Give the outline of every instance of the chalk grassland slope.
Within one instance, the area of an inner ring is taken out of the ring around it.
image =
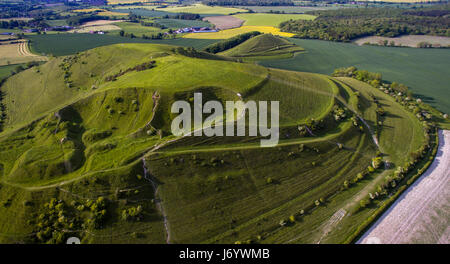
[[[449,212],[445,209],[448,205],[450,178],[450,168],[449,164],[450,158],[450,130],[439,131],[439,149],[436,157],[432,164],[420,179],[416,182],[403,194],[398,199],[391,207],[360,239],[357,243],[370,243],[371,239],[378,239],[379,243],[400,244],[408,243],[433,244],[449,244]]]
[[[282,32],[277,28],[269,26],[240,26],[242,27],[232,29],[222,30],[217,32],[197,33],[189,33],[183,36],[183,38],[190,39],[226,39],[245,33],[254,31],[258,31],[262,33],[268,33],[281,36],[288,37],[292,37],[293,35],[292,33]]]
[[[165,237],[163,221],[152,199],[156,198],[152,184],[143,178],[144,173],[140,157],[156,145],[172,138],[164,137],[161,141],[160,136],[167,135],[170,128],[170,106],[180,91],[216,86],[214,98],[237,98],[236,92],[242,93],[260,83],[267,77],[267,69],[254,65],[246,65],[220,60],[210,60],[219,57],[170,46],[131,44],[121,44],[96,49],[74,56],[55,58],[43,65],[25,71],[12,77],[2,86],[8,119],[5,129],[1,134],[0,163],[0,173],[1,181],[0,196],[5,206],[1,208],[1,242],[46,242],[42,238],[43,234],[36,231],[40,229],[34,212],[42,212],[44,204],[52,198],[62,199],[68,204],[85,204],[100,197],[108,199],[108,219],[103,228],[92,228],[90,224],[83,227],[83,231],[63,233],[69,235],[74,233],[86,242],[130,242],[164,243]],[[134,210],[140,205],[140,223],[121,220],[123,210]],[[149,61],[154,67],[132,70],[139,65],[148,65]],[[79,216],[89,222],[89,213],[84,212]],[[155,115],[158,104],[160,100],[162,110]],[[107,76],[115,76],[116,81],[105,80]],[[32,100],[30,94],[40,94],[39,98]],[[193,58],[202,56],[209,59]],[[35,81],[29,85],[30,78]]]
[[[148,35],[152,35],[152,33],[161,32],[161,28],[143,26],[137,23],[125,22],[119,22],[114,24],[114,26],[118,27],[118,30],[114,33],[118,34],[119,30],[122,30],[126,32],[126,33],[133,34],[136,36],[140,37],[144,34]]]
[[[73,232],[87,243],[130,243],[195,242],[228,243],[251,240],[261,243],[284,242],[302,235],[296,242],[314,242],[323,235],[320,226],[358,194],[358,188],[343,192],[346,199],[313,210],[315,201],[341,193],[344,181],[352,178],[367,167],[377,150],[370,134],[357,126],[350,119],[354,111],[370,119],[374,114],[368,90],[373,89],[375,94],[382,93],[376,89],[355,83],[346,84],[337,79],[321,75],[263,68],[257,65],[226,61],[224,57],[164,45],[118,44],[87,51],[73,56],[54,58],[45,64],[25,71],[8,79],[2,87],[7,117],[4,130],[0,135],[0,196],[5,206],[0,209],[0,232],[7,235],[2,237],[2,242],[20,242],[46,241],[45,231],[38,227],[47,224],[38,218],[49,198],[62,199],[70,208],[104,196],[108,200],[107,216],[100,226],[94,224],[96,208],[72,214],[84,220],[86,225]],[[206,100],[239,100],[237,93],[241,93],[245,100],[279,100],[281,115],[280,146],[260,149],[259,138],[233,137],[194,137],[176,138],[170,135],[170,105],[176,100],[190,100],[195,91],[202,91]],[[380,145],[391,161],[401,163],[417,145],[423,135],[420,125],[398,126],[393,123],[413,122],[405,113],[395,108],[395,102],[381,96],[380,100],[388,112],[385,123],[388,135],[380,131]],[[300,135],[297,125],[312,122],[311,118],[326,126],[314,136]],[[298,215],[301,210],[307,211],[309,221],[298,221],[287,227],[280,227],[280,219],[288,219],[290,215]],[[336,231],[342,235],[325,237],[333,242],[340,242],[353,230],[351,225]],[[347,117],[336,122],[332,110],[336,107],[347,107]],[[138,222],[126,220],[136,206],[140,206]],[[66,228],[64,219],[50,229]],[[360,222],[365,215],[357,214],[350,220]],[[355,92],[360,90],[362,103],[360,108]],[[154,192],[153,184],[159,185],[158,192]],[[413,139],[399,142],[399,137]],[[40,94],[38,98],[29,95]]]
[[[450,76],[450,69],[447,62],[450,61],[450,50],[442,49],[422,49],[400,48],[365,46],[356,46],[353,44],[337,43],[317,40],[311,40],[291,39],[292,42],[305,49],[307,52],[299,53],[291,59],[269,60],[265,60],[259,63],[264,66],[299,71],[314,72],[326,74],[331,74],[334,69],[341,67],[356,66],[362,69],[366,69],[372,72],[378,72],[383,75],[383,79],[403,83],[410,87],[412,91],[420,97],[425,102],[445,113],[450,113],[450,92],[448,89],[448,76]]]
[[[285,21],[292,20],[312,20],[316,17],[312,15],[302,14],[277,14],[255,13],[251,14],[238,14],[234,16],[245,21],[243,26],[269,26],[278,27],[280,23]]]
[[[43,56],[39,56],[31,53],[29,50],[27,41],[20,41],[17,43],[3,43],[0,46],[0,66],[4,66],[4,65],[24,63],[32,61],[45,61],[47,58]]]
[[[136,87],[152,87],[162,92],[173,92],[201,86],[216,86],[217,80],[221,80],[221,85],[234,92],[244,92],[263,80],[267,74],[267,70],[263,67],[216,60],[202,60],[202,64],[198,64],[198,59],[173,54],[175,47],[161,45],[127,44],[118,44],[92,50],[85,53],[80,57],[74,56],[75,63],[71,66],[70,71],[63,70],[60,65],[64,65],[64,58],[57,58],[44,65],[40,68],[27,71],[20,75],[14,76],[7,81],[1,89],[9,95],[4,102],[8,111],[9,120],[5,123],[5,129],[20,126],[36,119],[41,115],[86,96],[93,92],[92,87],[108,89]],[[151,70],[149,75],[147,71],[133,72],[125,75],[113,82],[104,81],[105,76],[117,74],[119,70],[125,71],[125,69],[154,60],[159,66]],[[19,87],[27,87],[26,92]],[[32,94],[40,97],[38,101]],[[29,84],[30,79],[34,80],[33,84]],[[204,54],[208,57],[215,57],[212,55]]]
[[[333,243],[342,242],[355,229],[355,224],[369,216],[371,211],[346,216],[337,227],[324,235],[323,227],[337,211],[345,208],[344,213],[364,194],[368,192],[364,187],[371,188],[371,181],[379,182],[393,169],[368,177],[364,181],[353,188],[344,192],[339,192],[342,183],[366,168],[377,149],[374,145],[369,134],[362,133],[353,127],[339,127],[340,133],[320,138],[301,138],[293,142],[288,139],[281,141],[277,148],[263,149],[247,144],[230,148],[228,144],[220,146],[220,142],[209,139],[202,142],[198,139],[189,140],[189,149],[182,146],[169,146],[148,157],[152,174],[161,179],[164,183],[161,187],[161,195],[165,203],[171,226],[171,236],[174,242],[197,241],[208,243],[232,243],[236,241],[251,241],[259,243],[315,243],[319,241]],[[380,149],[393,164],[402,164],[409,157],[409,153],[423,143],[424,138],[420,124],[413,116],[387,96],[365,84],[357,81],[348,86],[342,82],[342,98],[347,98],[352,91],[360,91],[360,106],[357,111],[373,125],[376,115],[370,94],[374,93],[389,113],[384,121],[383,131],[380,137]],[[298,215],[301,210],[312,210],[314,200],[324,197],[337,195],[338,199],[333,198],[325,207],[319,207],[308,213],[289,227],[279,227],[280,219],[286,219],[291,215]],[[339,150],[337,142],[343,144],[344,148]],[[261,94],[267,93],[262,87]],[[297,84],[297,89],[301,89],[301,85]],[[353,104],[348,98],[349,106]],[[282,87],[282,82],[277,85]]]
[[[29,241],[24,236],[33,236],[36,225],[26,224],[24,219],[36,219],[32,212],[42,211],[42,205],[51,198],[63,199],[69,203],[77,203],[106,196],[112,207],[108,209],[111,219],[103,229],[85,228],[81,235],[85,242],[119,242],[134,241],[161,242],[164,237],[162,220],[151,200],[155,197],[148,182],[142,179],[143,172],[140,157],[160,143],[172,139],[158,136],[168,132],[171,117],[168,113],[172,102],[192,93],[192,89],[202,89],[209,98],[237,99],[236,92],[268,100],[274,95],[273,89],[281,89],[280,100],[290,93],[288,89],[298,89],[299,96],[290,102],[291,107],[303,107],[302,98],[308,98],[316,104],[304,108],[303,117],[294,114],[295,110],[286,110],[284,116],[286,121],[304,119],[308,115],[320,117],[329,110],[335,92],[326,78],[310,74],[303,75],[275,70],[270,75],[268,70],[259,66],[218,60],[200,59],[191,57],[220,58],[210,55],[167,46],[135,44],[119,44],[88,51],[74,56],[55,58],[43,65],[25,71],[12,77],[2,86],[8,118],[1,136],[0,158],[1,162],[1,184],[0,195],[7,205],[2,209],[2,234],[7,233],[17,241]],[[120,220],[121,211],[129,207],[130,203],[142,205],[145,209],[144,223],[138,225]],[[140,71],[126,70],[153,60],[155,67]],[[281,86],[266,80],[269,75],[274,80],[281,79],[288,83]],[[131,235],[133,228],[149,235],[144,237]],[[317,85],[317,89],[300,88],[300,84]],[[123,190],[128,194],[124,204],[119,198]],[[117,76],[115,81],[106,81],[105,76]],[[20,215],[24,217],[17,221],[11,215]],[[40,94],[39,98],[33,97],[28,94]],[[33,84],[26,83],[30,78],[34,80]],[[3,241],[12,242],[8,236]],[[316,94],[319,89],[325,94]]]
[[[286,39],[269,34],[264,34],[251,38],[237,46],[218,54],[231,57],[248,58],[259,59],[278,58],[288,58],[293,56],[297,52],[305,51],[302,48],[289,41]]]
[[[26,37],[31,41],[31,48],[35,54],[52,54],[56,56],[68,55],[94,48],[119,43],[144,43],[165,44],[179,46],[193,47],[197,49],[201,49],[209,45],[218,41],[219,40],[197,39],[184,39],[184,38],[165,40],[147,40],[140,38],[129,38],[117,36],[90,34],[54,34],[50,35],[30,35]]]
[[[279,221],[302,210],[310,207],[314,200],[327,196],[338,190],[345,179],[365,167],[369,159],[350,150],[357,149],[369,155],[375,152],[364,134],[356,131],[348,131],[344,136],[333,138],[350,149],[339,151],[338,147],[327,142],[305,143],[302,150],[299,144],[289,146],[266,149],[255,148],[251,149],[221,150],[211,150],[207,152],[194,152],[183,154],[163,154],[148,157],[152,173],[164,182],[161,188],[161,194],[166,206],[171,228],[171,235],[174,242],[195,241],[210,243],[230,243],[251,239],[260,243],[266,242],[279,227]],[[214,165],[213,159],[224,160],[218,165]],[[349,160],[353,161],[347,166]]]
[[[177,13],[186,13],[207,14],[213,14],[228,15],[233,13],[242,12],[248,12],[248,10],[237,8],[224,7],[216,6],[208,6],[201,4],[193,4],[195,5],[181,6],[174,6],[159,8],[155,8],[156,11],[174,12]]]
[[[168,28],[174,28],[179,29],[177,28],[194,27],[211,27],[211,24],[206,21],[193,20],[173,19],[155,19],[156,22]]]

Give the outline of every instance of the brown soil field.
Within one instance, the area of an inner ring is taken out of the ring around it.
[[[212,17],[205,17],[203,20],[207,21],[215,25],[216,28],[222,30],[241,27],[240,26],[244,23],[244,20],[242,20],[233,16],[216,16]]]

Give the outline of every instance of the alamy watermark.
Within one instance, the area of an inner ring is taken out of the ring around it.
[[[171,125],[171,131],[176,136],[206,136],[210,137],[215,136],[245,136],[248,127],[248,136],[260,136],[265,138],[260,141],[261,147],[272,147],[278,145],[279,135],[279,101],[270,101],[270,113],[268,111],[268,101],[259,101],[258,104],[254,101],[226,101],[224,114],[224,108],[221,102],[213,100],[203,104],[202,97],[202,93],[194,93],[193,108],[192,112],[189,102],[180,100],[173,103],[170,111],[179,115],[174,118]],[[206,118],[203,122],[203,114],[211,114]],[[268,126],[268,114],[270,114],[270,129]],[[246,123],[246,113],[248,113],[249,120]]]

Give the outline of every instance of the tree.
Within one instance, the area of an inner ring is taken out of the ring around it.
[[[363,208],[367,207],[370,203],[370,201],[366,199],[362,199],[360,202],[360,206]]]

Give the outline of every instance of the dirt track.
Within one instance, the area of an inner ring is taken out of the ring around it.
[[[404,193],[399,198],[382,216],[363,236],[357,243],[367,244],[374,243],[392,244],[419,243],[441,243],[446,244],[450,243],[450,130],[441,130],[439,133],[439,148],[435,159],[426,172]]]

